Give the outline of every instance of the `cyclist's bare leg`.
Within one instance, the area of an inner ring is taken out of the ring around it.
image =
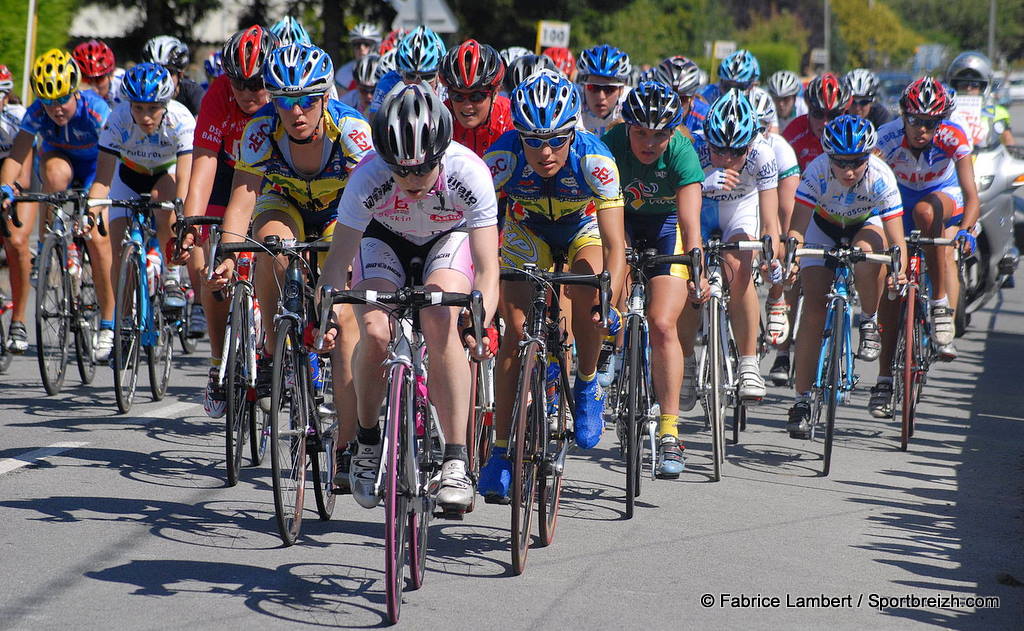
[[[266,344],[266,348],[273,348],[276,340],[272,314],[276,313],[279,296],[279,283],[289,260],[284,256],[272,257],[264,252],[256,251],[256,269],[254,275],[256,295],[264,314]],[[283,212],[265,211],[253,218],[252,230],[255,240],[262,243],[266,237],[273,235],[279,236],[282,240],[295,238],[299,231],[293,219]]]
[[[576,344],[577,358],[577,373],[583,375],[592,375],[596,373],[602,338],[604,334],[603,330],[595,326],[592,320],[592,308],[599,304],[598,292],[592,288],[580,286],[571,286],[566,288],[566,295],[571,299],[571,327]],[[601,246],[588,246],[580,249],[570,268],[574,274],[597,274],[603,270],[603,255]]]
[[[955,311],[958,307],[960,284],[959,272],[955,256],[954,248],[942,248],[943,257],[946,265],[945,275],[946,281],[945,287],[949,301],[949,307]],[[961,228],[958,226],[952,226],[944,229],[942,235],[945,238],[955,238],[956,234]]]
[[[868,262],[863,262],[856,265],[854,272],[856,289],[860,298],[862,311],[866,315],[871,315],[877,313],[884,282],[884,269],[882,265]],[[852,245],[867,251],[879,251],[884,249],[885,240],[882,228],[878,226],[866,225],[855,236]]]
[[[913,213],[915,226],[920,230],[923,236],[930,237],[939,237],[943,235],[943,226],[955,210],[955,203],[949,196],[943,193],[938,192],[927,195],[914,206]],[[924,248],[928,269],[932,277],[932,297],[937,300],[941,299],[947,296],[949,268],[946,264],[946,258],[952,258],[951,251],[933,246],[928,246]]]
[[[176,194],[175,177],[168,173],[160,177],[157,182],[152,191],[152,197],[154,201],[169,201],[174,199]],[[157,236],[162,250],[165,248],[171,236],[170,223],[172,211],[166,211],[160,210],[155,212],[157,227]]]
[[[899,328],[900,299],[890,300],[884,291],[879,301],[878,319],[881,330],[881,348],[879,358],[879,377],[892,377],[892,361],[895,354],[895,349],[898,338],[902,333]]]
[[[523,282],[502,282],[499,303],[499,311],[504,321],[505,327],[496,359],[495,372],[495,412],[494,419],[496,441],[507,441],[511,424],[511,415],[520,365],[519,358],[519,348],[526,316],[523,306],[530,304],[533,294],[530,284]]]
[[[651,375],[660,408],[663,415],[679,415],[679,394],[683,377],[683,351],[679,337],[678,323],[686,301],[687,294],[686,283],[683,279],[668,275],[661,275],[650,279],[649,285],[650,295],[650,305],[648,314],[650,345],[652,358],[651,367]]]
[[[110,235],[107,209],[102,209],[103,219],[108,227],[108,236],[101,235],[98,229],[94,229],[86,243],[93,270],[93,279],[102,320],[112,321],[114,319],[116,282],[112,272],[114,260]]]
[[[30,297],[30,279],[31,261],[30,240],[35,224],[38,204],[32,203],[24,203],[17,206],[17,214],[22,225],[19,229],[8,219],[6,219],[9,237],[3,239],[5,251],[6,250],[13,304],[12,321],[24,322],[27,303]],[[32,160],[27,158],[18,181],[24,189],[28,189]]]
[[[70,187],[73,179],[73,169],[71,164],[64,155],[56,152],[47,152],[40,155],[39,173],[44,193],[60,192],[65,191]],[[43,205],[42,212],[38,213],[38,225],[40,238],[46,233],[45,229],[50,220],[52,213],[48,205]]]
[[[205,269],[209,253],[209,243],[207,240],[202,247],[193,247],[187,265],[193,288],[197,293],[207,321],[207,332],[209,337],[211,357],[218,359],[222,357],[225,328],[230,308],[230,301],[225,299],[217,300],[206,283]],[[272,322],[264,321],[264,329],[272,327]]]
[[[740,356],[751,356],[756,354],[756,340],[759,330],[759,307],[758,298],[752,280],[752,267],[753,253],[748,251],[744,252],[730,251],[723,255],[723,271],[729,283],[730,297],[728,310]],[[752,237],[741,234],[730,239],[731,241],[746,240]]]
[[[804,301],[800,323],[800,333],[796,341],[796,363],[795,390],[798,394],[810,391],[813,380],[820,349],[826,309],[827,295],[834,273],[824,266],[814,266],[801,269],[800,280],[804,289]]]
[[[334,401],[338,422],[337,446],[342,447],[356,438],[357,401],[353,373],[353,359],[359,336],[359,331],[354,311],[351,305],[343,305],[339,319],[340,330],[336,347],[332,354],[332,373]]]
[[[678,320],[677,327],[679,337],[685,358],[693,356],[701,310],[690,307],[683,309]]]
[[[430,307],[422,310],[420,320],[430,359],[429,386],[430,398],[436,409],[448,444],[467,445],[466,437],[469,408],[470,366],[458,327],[458,308],[446,307]],[[456,269],[437,269],[426,280],[426,287],[430,290],[467,293],[472,289],[469,279]]]
[[[391,327],[389,317],[386,312],[378,308],[365,305],[357,305],[354,309],[360,335],[353,359],[354,384],[356,393],[359,425],[365,428],[371,428],[377,425],[382,402],[387,388],[385,369],[383,363],[387,357],[387,347],[391,338]],[[370,278],[361,281],[353,287],[359,290],[375,290],[381,292],[391,292],[397,289],[395,284],[386,280],[377,278]]]

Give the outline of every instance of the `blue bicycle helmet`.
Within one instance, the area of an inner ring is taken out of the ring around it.
[[[544,135],[567,131],[576,127],[580,113],[580,98],[578,90],[567,78],[555,71],[544,69],[532,75],[522,82],[512,93],[511,104],[513,124],[516,129],[523,133]]]
[[[641,83],[629,93],[624,102],[621,110],[622,120],[628,124],[656,130],[673,129],[681,124],[683,119],[680,99],[677,93],[666,84],[653,81],[649,81]]]
[[[599,45],[582,51],[579,56],[577,64],[577,81],[584,82],[593,77],[603,77],[625,83],[629,80],[632,68],[628,54],[617,48],[609,45]]]
[[[211,53],[204,62],[204,70],[207,77],[210,81],[224,73],[222,52],[218,50]]]
[[[734,84],[729,87],[739,87],[743,89],[749,88],[760,76],[760,68],[758,62],[752,53],[744,49],[739,49],[723,59],[718,70],[719,81]]]
[[[397,69],[400,74],[421,73],[437,73],[442,57],[447,53],[443,42],[437,34],[428,27],[422,25],[417,27],[403,38],[398,44],[395,59]]]
[[[312,45],[312,41],[310,35],[297,19],[290,16],[286,16],[270,27],[270,31],[280,39],[280,45],[285,46],[292,44],[297,44]]]
[[[166,103],[173,97],[175,90],[175,85],[168,70],[160,64],[145,62],[136,65],[126,71],[123,78],[119,96],[124,100],[131,102],[148,103]]]
[[[830,121],[825,125],[821,137],[821,146],[828,155],[855,155],[868,153],[874,149],[877,143],[877,135],[873,124],[867,119],[855,115],[845,114]]]
[[[271,51],[264,68],[263,75],[266,87],[271,96],[296,96],[327,93],[333,82],[334,70],[332,61],[325,51],[313,45],[292,44]]]
[[[728,91],[713,103],[704,122],[704,131],[707,142],[712,145],[717,147],[738,149],[745,148],[753,142],[758,132],[759,127],[754,109],[749,100],[741,91],[733,89]]]

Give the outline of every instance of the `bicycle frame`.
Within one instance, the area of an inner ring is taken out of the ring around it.
[[[142,310],[142,319],[144,326],[140,336],[140,342],[143,347],[150,347],[155,346],[158,340],[154,311],[154,302],[151,298],[147,280],[147,247],[154,247],[163,257],[159,242],[156,236],[156,226],[155,217],[151,210],[144,210],[140,208],[132,208],[129,225],[122,245],[134,245],[141,275],[139,285],[137,289]],[[161,286],[164,267],[161,263],[161,274],[156,286]],[[115,314],[116,319],[121,318],[120,314]]]
[[[842,329],[841,333],[843,337],[842,380],[837,389],[832,395],[838,397],[838,403],[846,403],[857,379],[853,371],[854,359],[852,349],[852,309],[850,303],[850,278],[852,274],[848,262],[836,266],[833,281],[828,295],[822,340],[813,385],[814,392],[824,393],[827,388],[832,388],[833,384],[827,384],[827,360],[835,340],[833,326],[836,311],[842,310]],[[815,429],[812,425],[811,434],[813,440]]]

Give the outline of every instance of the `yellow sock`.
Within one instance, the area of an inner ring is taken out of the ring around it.
[[[220,367],[222,363],[222,358],[218,356],[219,357],[212,357],[211,355],[210,361],[210,365],[213,367]]]
[[[677,428],[678,415],[665,414],[661,414],[659,425],[659,436],[669,435],[678,438],[678,426]]]
[[[594,380],[597,374],[596,370],[593,374],[586,375],[580,372],[577,373],[577,379],[584,382],[590,382]]]
[[[507,440],[495,440],[494,442],[494,446],[507,449],[508,447],[509,441]]]

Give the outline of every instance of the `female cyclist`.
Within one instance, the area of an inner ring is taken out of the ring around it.
[[[577,80],[582,85],[584,98],[581,118],[586,129],[600,136],[622,120],[621,115],[622,101],[628,91],[627,85],[632,70],[629,55],[617,48],[607,45],[600,45],[581,51],[578,63]]]
[[[471,39],[451,48],[440,63],[440,79],[447,89],[448,95],[445,104],[454,116],[454,140],[467,147],[481,157],[496,139],[512,128],[510,104],[508,98],[497,94],[505,74],[504,64],[498,52],[490,46],[482,45]]]

